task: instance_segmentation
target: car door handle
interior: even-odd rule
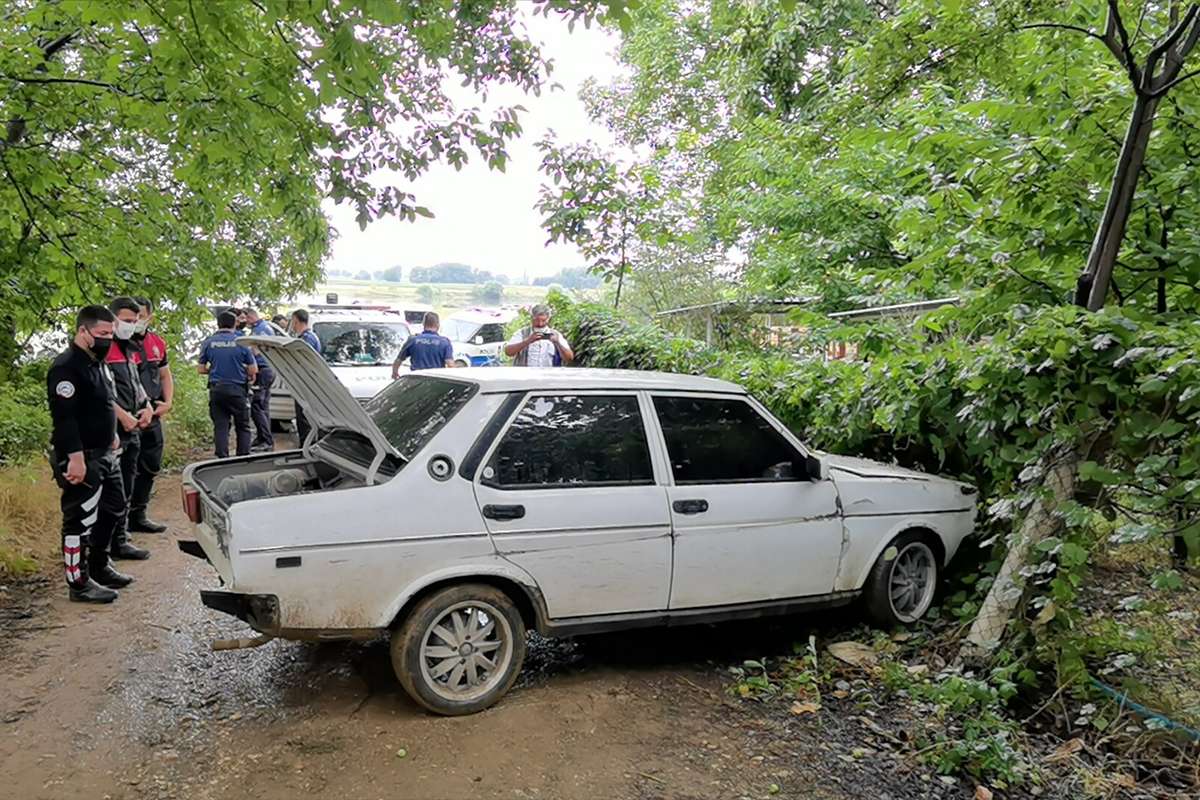
[[[702,499],[675,500],[672,505],[674,511],[680,514],[697,514],[707,512],[709,505],[707,501]]]
[[[525,515],[525,507],[522,505],[496,505],[488,504],[483,507],[482,512],[484,517],[495,520],[513,520],[522,519]]]

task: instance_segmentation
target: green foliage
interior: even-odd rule
[[[985,678],[951,670],[932,678],[914,677],[903,664],[888,662],[883,665],[883,683],[890,690],[925,705],[939,724],[933,727],[917,727],[915,743],[922,758],[945,774],[963,771],[998,788],[1025,783],[1031,776],[1034,769],[1020,744],[1021,727],[1005,713],[1007,703],[1018,691],[1013,679],[1014,668],[1010,667],[994,670]]]
[[[208,411],[207,378],[198,374],[191,364],[180,362],[172,370],[175,388],[173,406],[164,423],[164,435],[166,439],[166,447],[164,455],[164,467],[170,469],[180,468],[195,459],[195,450],[210,446],[212,439],[212,424]]]
[[[601,279],[593,274],[585,267],[567,267],[550,276],[535,278],[531,285],[552,287],[556,286],[560,289],[591,289],[596,288],[601,284]]]
[[[503,295],[503,285],[495,281],[491,281],[481,286],[477,287],[473,293],[473,298],[477,301],[491,305],[497,305],[501,303]]]
[[[1068,303],[1096,230],[1132,103],[1128,74],[1100,42],[1069,29],[1027,27],[1042,22],[1103,31],[1104,3],[945,2],[914,0],[882,5],[864,0],[740,3],[648,0],[637,9],[620,51],[630,75],[587,94],[593,114],[607,122],[621,144],[643,157],[622,169],[651,186],[648,217],[660,223],[637,228],[633,279],[654,277],[656,259],[695,264],[698,243],[721,253],[721,262],[709,265],[709,280],[734,279],[745,294],[811,297],[814,309],[829,310],[956,294],[987,287],[996,305]],[[1119,304],[1192,313],[1200,309],[1200,194],[1191,178],[1200,148],[1200,129],[1194,123],[1200,83],[1190,79],[1173,88],[1161,106],[1116,272]],[[1139,59],[1167,24],[1166,4],[1120,4],[1129,25],[1145,11],[1132,46]],[[694,242],[687,260],[676,257],[681,236]],[[687,207],[682,224],[666,224],[674,207]]]
[[[1065,526],[1062,534],[1041,544],[1039,562],[1026,577],[1037,589],[1036,610],[1048,601],[1056,604],[1055,626],[1068,629],[1079,613],[1071,607],[1093,550],[1152,538],[1166,545],[1165,537],[1200,520],[1200,328],[1191,321],[1112,308],[1092,314],[1073,306],[1019,307],[1001,315],[989,306],[940,309],[909,331],[886,329],[885,347],[875,345],[879,329],[840,327],[823,335],[842,337],[873,353],[868,361],[828,361],[754,349],[717,351],[692,340],[673,338],[653,323],[622,321],[604,308],[575,304],[563,295],[552,295],[557,325],[566,331],[581,365],[704,374],[737,382],[746,387],[804,439],[818,449],[865,456],[962,478],[980,487],[987,541],[1003,547],[1013,522],[1040,491],[1038,459],[1057,446],[1089,446],[1079,496],[1056,511]],[[1102,514],[1112,518],[1111,536],[1097,536]],[[988,581],[975,581],[976,590],[987,588]]]
[[[507,276],[494,274],[487,270],[478,269],[466,264],[450,262],[445,262],[426,267],[415,267],[410,270],[410,281],[414,283],[428,283],[481,284],[493,281],[507,283]]]
[[[387,282],[397,283],[402,282],[403,276],[403,266],[397,265],[388,268],[377,273],[378,279]]]
[[[814,711],[820,709],[820,683],[823,678],[818,669],[815,637],[810,636],[807,645],[797,643],[793,645],[794,657],[777,659],[772,662],[767,659],[746,660],[739,666],[731,667],[729,671],[734,681],[727,691],[740,698],[766,701],[778,698],[803,698],[812,702]]]
[[[434,287],[427,285],[422,285],[417,288],[417,298],[419,302],[426,304],[433,304],[437,296],[437,292]]]
[[[502,84],[539,92],[550,68],[523,30],[513,0],[454,3],[299,3],[283,0],[224,3],[161,0],[151,3],[14,1],[0,17],[0,210],[0,262],[6,266],[0,301],[0,339],[41,329],[68,308],[123,292],[164,300],[164,309],[199,321],[204,298],[240,297],[251,287],[261,301],[312,288],[329,247],[330,230],[320,206],[323,197],[354,206],[360,226],[384,215],[410,220],[432,214],[402,189],[440,160],[459,167],[474,156],[501,170],[507,161],[505,146],[520,130],[518,106],[501,106],[489,115],[455,103],[443,88],[453,82],[478,90]],[[625,19],[627,2],[549,0],[538,10],[572,20]],[[0,367],[11,365],[16,354],[6,346],[0,353]],[[403,181],[374,180],[388,171],[401,174]]]
[[[16,463],[46,451],[50,440],[50,418],[47,404],[46,377],[48,362],[38,361],[26,365],[12,373],[7,381],[0,382],[0,465]]]

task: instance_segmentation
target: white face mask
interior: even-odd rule
[[[136,329],[136,323],[118,320],[115,325],[115,336],[123,340],[127,340],[131,338]]]
[[[139,319],[135,324],[135,333],[139,335],[144,335],[148,329],[149,319]]]

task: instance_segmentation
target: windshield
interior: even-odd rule
[[[445,321],[442,325],[440,333],[453,341],[468,342],[476,333],[481,328],[481,323],[465,320],[452,318]]]
[[[319,321],[314,323],[313,329],[321,344],[321,355],[327,363],[334,365],[352,365],[371,366],[392,363],[410,334],[410,328],[403,322],[367,322],[346,320],[342,321]]]
[[[477,390],[476,384],[409,374],[392,383],[367,403],[365,409],[374,423],[405,460],[411,460],[430,439],[461,409]]]

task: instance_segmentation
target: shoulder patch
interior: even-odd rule
[[[59,382],[55,387],[55,391],[57,395],[65,399],[71,398],[75,393],[75,386],[69,381],[64,380]]]

